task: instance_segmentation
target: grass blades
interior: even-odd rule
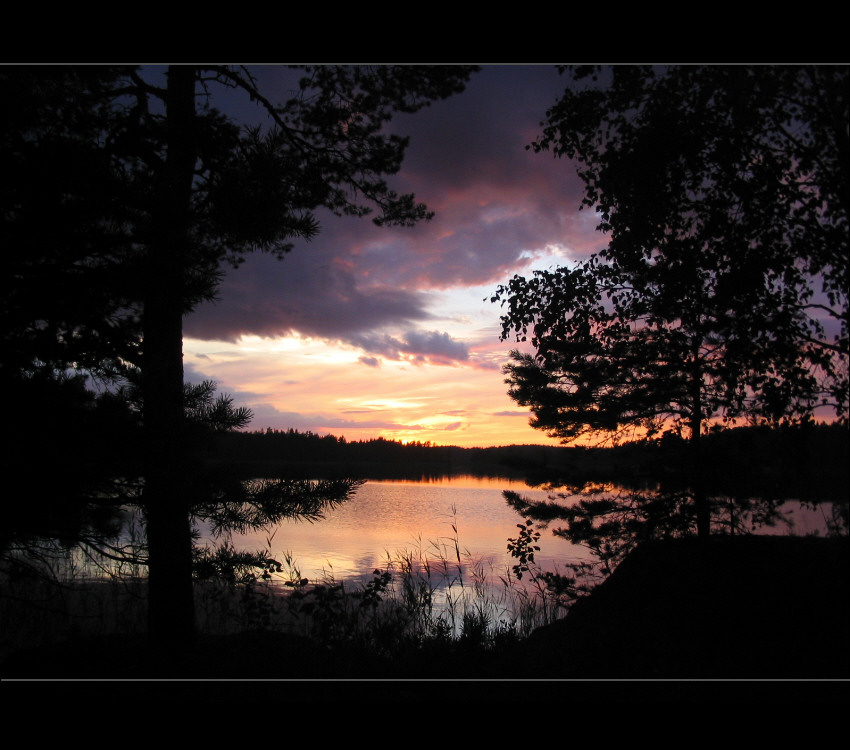
[[[247,631],[268,630],[308,637],[324,645],[353,644],[386,656],[434,644],[485,649],[526,637],[533,629],[564,616],[571,599],[546,585],[546,574],[527,562],[522,580],[508,569],[498,570],[474,557],[461,546],[456,522],[451,524],[452,535],[392,553],[371,576],[358,582],[337,580],[329,566],[317,581],[304,578],[292,553],[286,551],[279,562],[267,551],[255,555],[263,564],[257,575],[212,575],[195,581],[196,619],[200,634],[233,634]],[[144,633],[146,624],[146,579],[136,557],[124,565],[91,549],[82,551],[48,543],[3,557],[0,570],[0,634],[0,659],[20,649],[54,643],[78,636]],[[225,544],[203,556],[215,560],[219,570],[225,570],[227,554],[242,557]]]

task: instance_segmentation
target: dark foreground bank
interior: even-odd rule
[[[850,678],[850,541],[846,537],[829,539],[773,536],[715,537],[707,551],[701,552],[697,539],[654,542],[637,549],[591,596],[577,603],[565,619],[535,631],[524,645],[527,652],[539,658],[539,674],[591,678],[805,679]]]
[[[2,678],[40,679],[359,680],[633,680],[850,680],[850,541],[846,538],[750,537],[714,538],[703,552],[695,539],[652,542],[637,549],[593,594],[576,604],[564,620],[538,630],[527,640],[486,651],[458,642],[431,645],[388,656],[350,646],[329,647],[307,639],[268,631],[200,638],[192,649],[164,655],[140,637],[120,636],[75,641],[13,655],[2,667]]]

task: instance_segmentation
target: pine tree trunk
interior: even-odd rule
[[[179,644],[191,639],[195,631],[192,573],[192,540],[182,456],[184,423],[182,343],[183,283],[188,253],[189,214],[195,155],[193,130],[195,73],[193,68],[178,66],[169,68],[167,102],[168,151],[153,217],[153,238],[148,259],[143,326],[143,366],[142,371],[146,457],[144,493],[149,554],[149,633],[163,643]]]
[[[705,491],[704,470],[701,446],[702,405],[702,374],[698,367],[692,380],[692,409],[690,429],[691,477],[692,492],[696,511],[697,533],[699,539],[707,541],[710,535],[710,513],[708,501]]]

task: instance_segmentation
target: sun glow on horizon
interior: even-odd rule
[[[401,320],[393,326],[366,330],[344,341],[302,336],[296,332],[276,337],[245,335],[234,341],[208,341],[187,337],[184,341],[186,380],[211,379],[240,406],[247,406],[255,414],[248,430],[289,429],[342,436],[349,440],[382,438],[395,441],[429,443],[440,446],[483,447],[516,444],[560,444],[529,425],[530,414],[517,407],[508,395],[502,370],[517,342],[500,340],[500,308],[489,301],[496,288],[511,275],[563,263],[571,251],[562,244],[528,249],[511,269],[503,269],[502,281],[475,282],[453,287],[416,289],[428,303],[430,314],[419,324]]]
[[[234,404],[251,408],[255,416],[248,430],[293,429],[345,437],[349,440],[385,439],[445,446],[478,447],[517,444],[558,444],[528,425],[528,415],[510,401],[500,370],[476,366],[477,356],[457,367],[383,360],[377,368],[358,361],[361,352],[323,342],[289,339],[273,340],[248,337],[238,343],[206,342],[188,339],[184,342],[187,381],[211,378],[217,382],[220,392],[233,396]],[[508,354],[491,349],[480,353],[488,358],[505,361]]]

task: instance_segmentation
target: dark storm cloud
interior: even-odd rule
[[[387,359],[396,360],[407,360],[416,363],[449,364],[470,359],[467,345],[454,339],[447,334],[436,331],[426,331],[410,330],[400,338],[388,334],[376,335],[362,335],[354,338],[350,341],[371,354],[378,354]]]
[[[394,231],[362,235],[364,243],[393,250],[391,264],[377,251],[361,258],[362,268],[386,282],[404,285],[438,287],[480,284],[502,279],[518,266],[523,253],[552,244],[570,245],[577,254],[586,254],[587,220],[578,212],[582,189],[569,163],[525,148],[540,134],[540,122],[562,92],[564,83],[553,66],[487,66],[472,78],[465,92],[393,123],[393,129],[410,137],[410,145],[401,174],[395,182],[401,190],[412,191],[437,213],[434,219],[410,232]]]
[[[302,245],[281,261],[267,256],[254,256],[238,269],[229,270],[220,290],[218,302],[204,305],[187,317],[184,327],[187,335],[201,339],[234,341],[243,335],[274,337],[296,332],[303,336],[346,340],[361,331],[379,328],[391,323],[404,324],[429,319],[425,296],[417,292],[377,287],[361,288],[352,272],[336,261],[333,254]]]
[[[563,81],[553,66],[496,66],[483,66],[480,72],[472,76],[465,90],[461,95],[441,101],[414,115],[401,117],[394,122],[393,128],[410,136],[411,145],[404,168],[407,173],[430,185],[455,189],[480,182],[502,183],[528,174],[526,147],[540,132],[539,124],[564,87]]]
[[[408,229],[379,229],[369,221],[322,216],[322,233],[311,243],[300,243],[282,263],[265,256],[252,257],[238,270],[227,269],[218,304],[206,304],[187,318],[185,329],[188,336],[233,341],[246,334],[270,337],[292,333],[355,344],[378,356],[448,362],[469,359],[463,345],[436,331],[423,331],[432,315],[425,290],[502,282],[524,264],[528,255],[550,244],[568,245],[578,254],[586,253],[587,223],[576,213],[581,197],[570,165],[524,148],[538,135],[540,121],[564,87],[553,66],[487,67],[472,77],[466,91],[412,115],[401,115],[391,126],[394,131],[411,137],[402,172],[388,180],[398,192],[412,192],[437,213],[433,220]],[[262,79],[273,83],[276,71],[264,70]],[[408,331],[400,338],[385,331]]]

